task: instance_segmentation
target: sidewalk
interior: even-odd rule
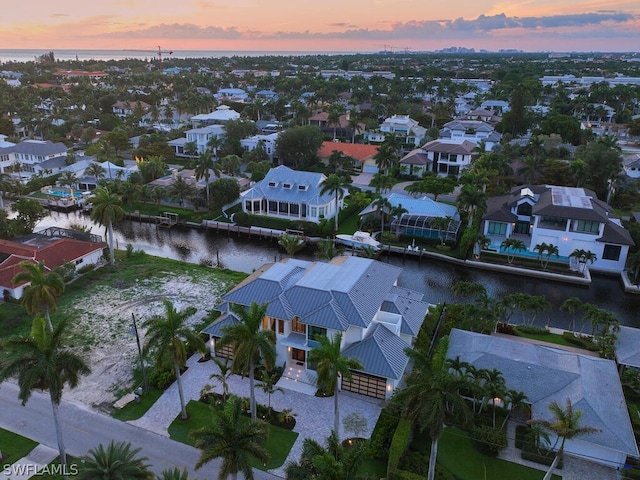
[[[0,479],[7,478],[13,480],[26,480],[35,475],[56,458],[59,454],[58,450],[39,444],[24,457],[18,460],[10,467],[0,470]]]
[[[333,405],[333,397],[321,398],[286,389],[284,394],[279,392],[271,395],[271,405],[274,410],[292,409],[296,419],[296,425],[293,430],[299,435],[282,467],[269,472],[284,478],[284,468],[288,462],[300,460],[304,438],[311,438],[322,444],[329,435],[334,424]],[[146,429],[168,437],[167,428],[179,414],[181,410],[178,391],[177,382],[173,383],[141,419],[128,422],[132,425]],[[210,379],[210,375],[220,371],[213,361],[198,363],[199,355],[194,355],[187,361],[188,369],[183,376],[183,383],[185,402],[199,399],[201,391],[205,384],[211,384],[215,392],[222,393],[222,387],[214,380]],[[353,412],[359,412],[367,421],[367,429],[362,436],[370,436],[381,410],[382,402],[359,395],[342,392],[339,397],[340,405],[340,419]],[[228,383],[230,393],[245,397],[249,396],[249,379],[232,374]],[[258,389],[256,384],[256,402],[266,405],[268,401],[266,394]],[[340,437],[345,439],[348,435],[341,425]]]

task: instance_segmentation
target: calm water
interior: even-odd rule
[[[461,301],[451,293],[452,284],[460,280],[480,282],[485,286],[490,296],[498,298],[514,292],[522,292],[534,295],[545,295],[553,305],[553,311],[539,314],[537,322],[542,325],[550,320],[552,326],[566,327],[569,321],[558,308],[566,298],[574,296],[585,302],[596,304],[615,313],[623,324],[640,327],[640,295],[624,294],[620,280],[616,277],[595,276],[590,287],[577,286],[525,277],[465,268],[430,259],[406,258],[397,255],[383,256],[381,260],[404,268],[398,282],[402,286],[423,292],[425,301],[432,303]],[[116,230],[117,248],[124,249],[129,242],[137,249],[141,249],[152,255],[162,256],[197,263],[204,259],[230,269],[249,273],[263,264],[282,258],[284,254],[274,240],[258,240],[232,234],[198,231],[200,230],[156,229],[155,225],[128,221],[118,223]],[[90,225],[94,234],[104,235],[104,229],[92,223],[88,217],[77,212],[69,214],[53,212],[51,216],[47,217],[38,225],[37,230],[52,226],[67,227],[73,223]],[[296,256],[308,260],[313,259],[313,247],[308,247]]]
[[[157,56],[157,50],[152,49],[130,50],[94,50],[72,49],[0,49],[0,62],[27,62],[31,61],[52,50],[57,60],[93,60],[100,61],[134,59],[146,60]],[[322,52],[314,51],[227,51],[213,50],[209,51],[199,50],[176,50],[168,57],[165,53],[165,58],[177,58],[181,59],[190,58],[206,58],[211,57],[215,58],[239,56],[244,57],[279,56],[331,55],[339,55],[352,54],[357,52],[346,52],[328,51]]]

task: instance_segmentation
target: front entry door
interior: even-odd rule
[[[298,362],[305,362],[305,351],[300,349],[292,348],[291,355],[293,360],[297,361]]]

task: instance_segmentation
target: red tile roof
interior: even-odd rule
[[[9,255],[0,265],[0,287],[13,288],[12,280],[19,271],[19,263],[23,261],[43,262],[48,269],[53,269],[62,265],[67,262],[75,260],[98,250],[103,249],[106,245],[102,243],[93,243],[67,238],[60,239],[49,239],[45,244],[35,245],[15,242],[7,240],[0,240],[0,254]]]
[[[337,142],[325,141],[321,146],[317,154],[319,158],[329,158],[334,151],[338,151],[343,153],[344,155],[349,156],[360,162],[363,162],[368,159],[373,157],[378,151],[378,146],[365,144],[358,144]]]

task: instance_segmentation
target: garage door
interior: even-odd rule
[[[352,372],[352,380],[348,381],[343,378],[342,383],[342,390],[348,391],[380,399],[384,399],[386,395],[386,378],[375,376],[359,372]]]
[[[215,354],[216,357],[231,359],[233,359],[234,350],[232,345],[228,345],[220,347],[217,344],[217,343],[219,339],[216,339]]]

